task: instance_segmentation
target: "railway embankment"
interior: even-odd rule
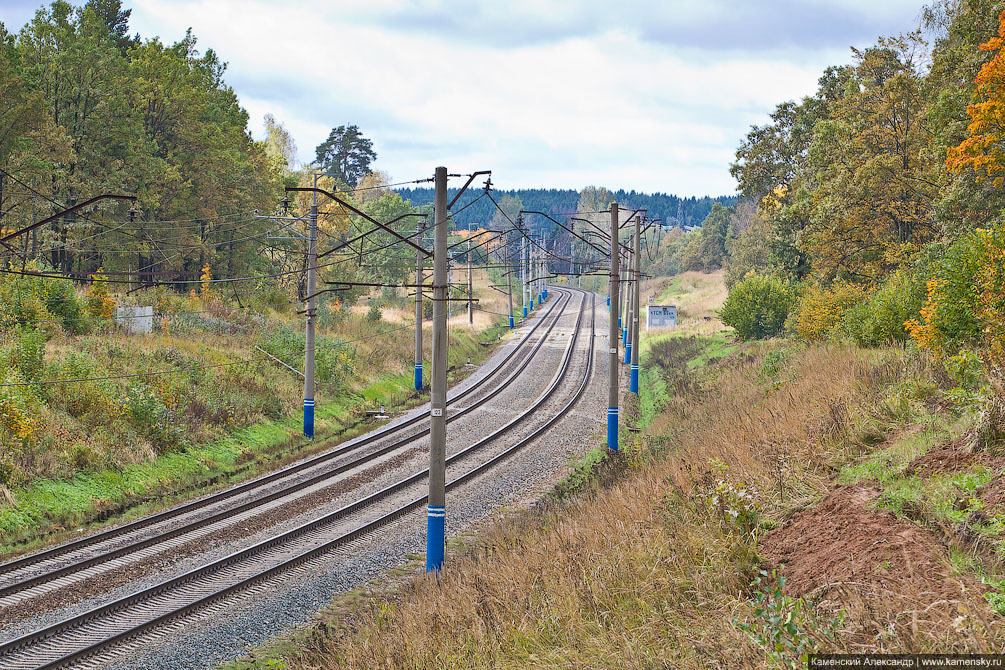
[[[625,404],[637,430],[624,433],[626,448],[616,455],[592,452],[554,492],[530,506],[499,515],[453,547],[441,577],[385,576],[336,600],[314,622],[225,668],[398,667],[799,667],[806,652],[985,652],[1003,648],[1002,619],[1003,461],[953,382],[925,358],[902,348],[861,349],[850,345],[808,345],[784,339],[735,345],[711,323],[698,319],[700,331],[649,338],[642,361],[659,381]]]
[[[409,311],[387,297],[375,314],[351,311],[321,320],[322,353],[338,353],[322,363],[331,375],[319,377],[314,440],[305,439],[301,430],[302,383],[296,375],[268,359],[256,346],[280,355],[303,346],[297,314],[266,307],[254,315],[221,302],[205,305],[199,300],[178,298],[161,307],[167,315],[151,335],[136,335],[111,327],[93,328],[91,332],[75,333],[53,326],[42,351],[46,362],[37,372],[54,378],[107,376],[113,379],[68,384],[59,394],[45,386],[33,397],[28,436],[17,450],[0,454],[0,561],[175,505],[280,468],[374,428],[368,412],[383,407],[392,412],[408,410],[426,398],[413,390],[412,351],[413,327]],[[485,293],[485,308],[471,330],[458,321],[450,331],[450,383],[457,383],[491,355],[503,332],[496,298],[483,273],[476,273],[476,294]],[[188,370],[208,357],[222,367]],[[173,373],[151,378],[130,376],[162,369]],[[253,359],[251,363],[230,366],[227,361]]]

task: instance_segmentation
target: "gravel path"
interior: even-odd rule
[[[424,552],[425,540],[424,510],[418,511],[343,550],[321,558],[222,605],[205,611],[197,625],[189,619],[162,630],[155,640],[145,636],[127,660],[109,661],[95,659],[100,667],[131,668],[207,668],[241,655],[249,645],[256,645],[288,627],[309,620],[331,597],[405,562],[404,555]],[[448,532],[455,536],[502,506],[536,499],[567,471],[571,458],[580,456],[603,437],[606,418],[606,310],[601,299],[597,305],[597,344],[592,381],[573,410],[545,435],[497,468],[448,494]],[[345,502],[346,495],[332,495],[326,504],[324,488],[312,495],[310,509],[279,524],[264,524],[235,542],[223,536],[216,546],[202,546],[190,556],[166,565],[160,572],[126,582],[111,593],[128,593],[265,538]],[[532,374],[529,368],[522,379],[498,396],[492,410],[477,410],[448,427],[448,451],[453,453],[485,434],[486,422],[498,426],[517,412],[508,410],[538,396],[551,381],[552,373]],[[578,295],[540,353],[542,370],[553,373],[568,343],[580,300]],[[579,354],[562,387],[561,400],[549,400],[539,409],[540,420],[530,420],[516,432],[523,436],[542,423],[554,407],[569,400],[586,364]],[[73,607],[61,608],[23,623],[25,628],[35,629],[48,620],[57,620],[99,603],[99,598],[88,598]],[[391,473],[413,472],[424,467],[425,449],[420,446],[400,455],[398,467],[386,468]],[[353,499],[385,485],[390,477],[377,477],[363,485],[351,487]],[[577,353],[587,350],[589,311],[582,323],[586,331],[577,345]],[[479,462],[498,452],[497,448],[478,454]],[[474,384],[475,376],[464,381]],[[501,350],[493,358],[505,356]]]

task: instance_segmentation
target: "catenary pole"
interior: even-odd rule
[[[445,496],[446,404],[447,320],[446,308],[447,290],[447,171],[445,167],[437,167],[435,171],[434,225],[433,324],[433,346],[430,403],[430,456],[427,510],[427,548],[426,572],[439,572],[442,568],[445,545]]]
[[[518,219],[517,224],[522,236],[522,240],[521,259],[520,263],[521,267],[521,289],[523,312],[524,319],[528,318],[528,308],[527,265],[528,243],[526,235],[523,230],[522,223],[522,215],[518,215]]]
[[[617,341],[619,336],[619,328],[614,316],[620,313],[619,298],[620,287],[619,276],[618,230],[618,206],[616,202],[612,202],[610,206],[611,226],[611,245],[609,291],[609,296],[611,303],[611,316],[609,320],[609,393],[608,422],[607,445],[614,451],[618,451],[618,386],[619,366]]]
[[[424,260],[422,252],[416,250],[416,267],[415,282],[416,286],[415,305],[415,341],[414,364],[414,389],[421,391],[423,383],[422,340],[423,306],[423,293],[422,289]],[[420,220],[417,230],[422,231],[424,227]],[[421,245],[421,234],[418,239]]]
[[[317,222],[318,212],[316,200],[316,192],[312,198],[309,219],[308,251],[305,352],[304,405],[303,434],[307,437],[313,439],[314,435],[315,385],[315,343],[316,299],[317,233]],[[315,189],[317,182],[317,174],[314,178]]]
[[[513,312],[512,266],[510,250],[509,245],[504,244],[502,248],[506,250],[503,257],[505,261],[504,267],[506,271],[509,312],[509,328],[512,330],[515,326]]]
[[[623,313],[624,307],[624,301],[623,288],[625,284],[624,279],[624,275],[623,264],[619,264],[619,280],[618,284],[619,288],[618,299],[618,309],[617,313],[618,321],[618,335],[623,347],[624,344],[624,317]],[[618,260],[621,261],[620,255]],[[620,250],[616,252],[620,254]]]
[[[467,278],[468,288],[467,286],[468,300],[467,308],[468,314],[469,328],[473,328],[473,303],[472,299],[473,295],[472,269],[471,250],[471,240],[470,229],[469,227],[467,242]]]
[[[639,334],[641,305],[640,304],[640,292],[641,276],[640,219],[636,216],[634,231],[634,274],[635,282],[632,288],[634,309],[632,319],[632,346],[630,376],[630,392],[638,394],[639,390]]]
[[[634,253],[629,253],[626,264],[625,271],[628,282],[625,288],[626,299],[625,332],[625,357],[624,361],[625,365],[629,365],[631,361],[632,349],[632,330],[634,310],[638,308],[634,303],[633,277],[634,259]],[[635,220],[637,225],[638,218],[636,215]]]

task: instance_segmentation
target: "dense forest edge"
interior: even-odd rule
[[[733,195],[720,196],[682,197],[658,192],[650,194],[620,189],[611,192],[601,188],[598,200],[600,204],[616,201],[627,210],[644,209],[650,219],[660,219],[665,227],[693,228],[702,224],[715,203],[728,207],[735,204],[737,197]],[[582,190],[564,189],[512,189],[494,190],[493,195],[501,202],[516,202],[520,204],[519,209],[540,211],[557,218],[573,215],[584,210],[585,201],[583,197],[592,189],[588,188]],[[455,226],[464,228],[484,226],[494,219],[497,211],[491,201],[485,200],[473,204],[455,217]],[[433,201],[433,189],[396,187],[395,191],[415,206],[431,205]],[[543,219],[538,226],[551,230],[553,225]],[[456,190],[448,190],[448,198],[452,198]]]

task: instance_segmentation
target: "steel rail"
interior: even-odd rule
[[[309,458],[266,475],[196,500],[99,532],[0,564],[0,576],[7,574],[128,533],[188,513],[271,483],[338,457],[348,452],[380,440],[397,431],[414,425],[428,416],[420,412],[410,419],[384,427],[348,442],[340,447]],[[526,344],[537,330],[552,314],[558,305],[556,301],[521,339],[515,347],[492,370],[470,387],[448,398],[448,405],[459,401],[478,390],[498,373]],[[0,595],[8,592],[5,586]]]
[[[0,645],[0,656],[31,646],[97,618],[159,595],[174,587],[191,582],[235,563],[338,520],[424,478],[429,472],[424,470],[321,518],[247,548],[207,565],[56,624]],[[257,573],[168,612],[164,612],[148,620],[40,665],[38,669],[60,667],[93,655],[119,642],[139,634],[275,575],[286,571],[349,543],[421,506],[427,499],[423,495],[361,526]],[[596,302],[595,297],[591,302],[591,328],[586,371],[573,397],[554,415],[528,435],[498,454],[447,483],[447,490],[451,490],[489,468],[530,443],[568,412],[580,398],[591,376],[593,363]],[[504,426],[449,458],[447,462],[454,462],[480,448],[496,437],[508,431],[548,400],[565,378],[570,368],[570,361],[579,341],[580,327],[587,297],[592,296],[585,290],[574,332],[557,376],[547,390],[526,410]]]
[[[196,519],[145,539],[33,576],[0,588],[0,599],[46,582],[63,577],[170,540],[205,527],[224,519],[267,504],[275,500],[288,496],[367,463],[425,436],[429,431],[428,427],[419,432],[411,434],[377,450],[363,455],[346,463],[237,506],[221,510],[207,517]],[[510,385],[530,363],[558,322],[569,302],[567,297],[554,320],[534,347],[518,367],[498,386],[472,404],[448,416],[448,421],[452,421],[484,405]],[[544,316],[551,317],[551,310]]]

